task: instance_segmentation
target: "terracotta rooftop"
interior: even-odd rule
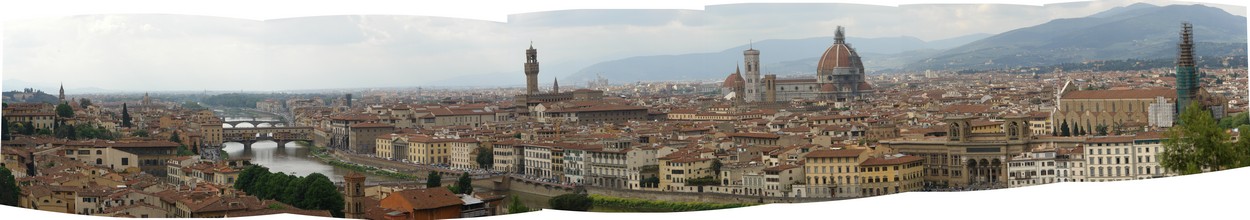
[[[1152,99],[1161,96],[1170,99],[1175,99],[1177,96],[1175,89],[1137,89],[1135,90],[1091,90],[1069,91],[1062,96],[1062,99]]]
[[[918,156],[906,155],[906,156],[890,158],[884,158],[878,157],[870,158],[866,160],[859,165],[863,166],[891,165],[896,165],[903,164],[911,162],[924,160],[923,158]]]
[[[463,201],[460,198],[445,187],[435,187],[437,188],[416,189],[412,189],[400,191],[393,194],[390,196],[399,196],[411,205],[414,210],[434,209],[443,207],[463,205]],[[403,210],[407,212],[412,210]]]
[[[853,149],[833,150],[823,149],[809,152],[804,156],[807,158],[830,158],[853,157],[857,157],[865,151],[861,149]]]

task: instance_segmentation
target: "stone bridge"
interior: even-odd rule
[[[260,141],[273,141],[277,143],[279,147],[283,147],[287,142],[294,141],[306,141],[313,142],[313,129],[310,127],[263,127],[259,128],[223,128],[222,134],[223,142],[235,142],[242,143],[245,149],[249,149],[253,143]]]
[[[290,124],[284,120],[257,120],[249,120],[227,121],[223,122],[223,125],[228,125],[228,128],[235,128],[239,125],[245,123],[252,125],[254,127],[258,127],[262,124],[266,124],[271,125],[268,127],[278,127],[287,126]]]

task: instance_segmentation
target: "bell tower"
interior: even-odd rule
[[[524,65],[525,69],[525,73],[527,81],[527,89],[526,94],[531,95],[539,93],[538,88],[538,82],[537,76],[539,72],[539,64],[537,60],[537,55],[536,49],[532,48],[532,42],[530,46],[526,51],[526,62]]]
[[[344,212],[346,218],[357,219],[364,219],[365,217],[363,203],[364,195],[363,191],[364,189],[363,184],[366,177],[359,173],[355,172],[350,172],[343,177],[346,183],[344,187],[344,195],[345,203]]]

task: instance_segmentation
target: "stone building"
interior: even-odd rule
[[[836,32],[834,42],[822,55],[818,61],[815,78],[784,79],[777,79],[774,74],[765,75],[761,80],[759,61],[760,51],[753,48],[744,51],[744,58],[746,65],[746,73],[744,77],[737,71],[728,77],[723,85],[724,89],[736,92],[744,102],[752,103],[761,101],[768,103],[798,99],[838,101],[846,101],[859,99],[876,91],[864,79],[865,72],[860,56],[845,40],[843,28],[839,26]],[[735,83],[728,83],[733,79]]]
[[[558,85],[558,81],[554,82],[552,91],[545,93],[539,91],[537,80],[539,72],[539,63],[537,60],[537,51],[532,45],[526,51],[526,62],[524,67],[526,78],[526,92],[515,96],[514,101],[516,109],[518,115],[528,115],[532,112],[532,108],[541,103],[550,102],[556,102],[574,100],[599,100],[603,98],[603,91],[586,89],[580,89],[570,92],[559,92]]]

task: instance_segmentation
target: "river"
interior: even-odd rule
[[[344,176],[351,170],[333,166],[323,162],[316,158],[311,156],[311,149],[297,142],[290,142],[280,149],[274,141],[261,141],[253,144],[251,149],[245,149],[241,143],[233,142],[224,143],[223,150],[232,158],[249,158],[253,164],[257,164],[267,167],[272,172],[281,172],[299,176],[305,176],[312,173],[320,173],[326,176],[334,182],[341,182]],[[367,177],[365,182],[380,182],[399,181],[394,178],[363,173]],[[237,118],[227,117],[226,121],[250,120],[253,118]],[[247,124],[240,124],[238,128],[247,128],[254,126]],[[255,118],[259,120],[273,120],[273,118]],[[228,124],[222,126],[228,128]]]
[[[343,178],[350,170],[333,166],[323,162],[316,158],[311,156],[311,149],[296,142],[287,143],[283,148],[278,148],[276,142],[267,141],[253,143],[251,149],[245,149],[241,143],[231,142],[224,143],[223,150],[228,153],[231,158],[250,158],[252,163],[265,166],[272,172],[281,172],[299,176],[305,176],[312,173],[322,173],[335,182],[341,182]],[[511,191],[506,194],[518,196],[522,203],[534,210],[549,208],[548,201],[551,197],[518,191]],[[590,211],[597,212],[649,212],[646,210],[630,210],[602,207],[593,207]],[[367,182],[382,182],[399,181],[398,179],[365,173]],[[244,118],[227,117],[225,121],[238,121],[253,120],[249,117]],[[254,126],[249,124],[240,124],[237,128],[248,128]],[[273,118],[255,118],[262,121],[273,120]],[[260,127],[268,127],[267,123]],[[506,204],[511,200],[505,200]],[[223,124],[225,128],[229,127]]]

